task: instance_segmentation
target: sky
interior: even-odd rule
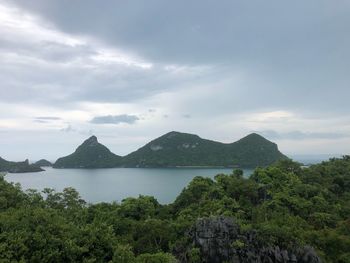
[[[74,0],[0,0],[0,156],[10,160],[37,159],[45,158],[53,161],[72,152],[84,139],[94,135],[113,152],[119,155],[128,154],[156,137],[173,130],[197,134],[203,138],[229,143],[255,132],[278,144],[280,150],[287,155],[306,154],[350,154],[350,0],[329,1],[319,0],[301,1],[191,0],[166,1],[162,0]]]

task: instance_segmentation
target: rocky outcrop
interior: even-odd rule
[[[220,217],[218,218],[205,218],[197,220],[195,225],[191,232],[191,234],[196,246],[200,247],[202,256],[208,262],[222,262],[229,259],[233,257],[234,254],[231,245],[232,241],[237,239],[239,234],[239,229],[238,225],[234,224],[232,220],[228,218]]]
[[[195,246],[200,248],[203,262],[214,263],[226,262],[247,263],[253,263],[251,262],[262,263],[266,262],[273,263],[320,263],[321,261],[312,247],[297,248],[292,251],[281,248],[277,246],[265,246],[258,241],[256,232],[252,231],[247,233],[242,233],[238,224],[234,223],[233,219],[225,217],[217,217],[215,218],[203,218],[198,220],[190,232],[192,238]]]

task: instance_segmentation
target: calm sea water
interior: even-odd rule
[[[83,199],[90,203],[120,201],[127,197],[136,197],[141,194],[154,196],[159,202],[164,204],[173,202],[182,190],[196,176],[200,176],[214,178],[214,176],[220,173],[230,174],[233,169],[176,168],[158,168],[154,169],[148,168],[144,169],[138,168],[87,169],[55,169],[47,167],[44,172],[36,173],[8,174],[5,177],[7,181],[21,184],[24,190],[31,188],[32,189],[42,190],[47,187],[53,188],[57,191],[61,191],[66,187],[73,187],[78,190]],[[249,176],[253,170],[246,170],[243,171],[245,176]]]

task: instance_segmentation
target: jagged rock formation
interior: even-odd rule
[[[28,159],[22,162],[14,162],[8,161],[0,157],[0,172],[17,173],[36,172],[44,171],[43,169],[36,165],[29,164],[29,163]]]
[[[266,246],[258,241],[256,234],[254,231],[246,233],[242,233],[239,226],[231,218],[223,217],[217,217],[215,218],[204,218],[197,220],[197,221],[190,233],[191,236],[195,245],[200,248],[203,261],[209,263],[231,262],[242,263],[249,263],[253,262],[260,263],[268,262],[275,263],[320,263],[321,261],[312,247],[295,248],[293,251],[284,249],[277,246]]]

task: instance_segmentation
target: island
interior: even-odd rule
[[[148,143],[139,149],[123,157],[113,153],[105,146],[99,143],[96,136],[92,136],[76,149],[76,151],[68,156],[59,158],[53,165],[54,168],[96,168],[129,167],[127,168],[142,167],[146,168],[151,167],[232,167],[248,168],[263,167],[273,164],[275,161],[289,159],[278,150],[278,146],[274,143],[255,133],[253,133],[233,143],[224,143],[203,139],[197,135],[172,131]]]
[[[111,152],[108,148],[103,145],[99,143],[96,136],[92,136],[84,141],[75,151],[75,152],[65,157],[59,158],[53,165],[54,168],[111,168],[120,166],[121,164],[122,157],[116,155]]]
[[[0,172],[17,173],[37,172],[45,171],[41,167],[33,164],[29,164],[29,163],[28,159],[22,162],[16,162],[8,161],[0,157]]]
[[[52,165],[53,164],[49,161],[45,159],[42,159],[38,161],[33,164],[40,167],[51,167]]]

